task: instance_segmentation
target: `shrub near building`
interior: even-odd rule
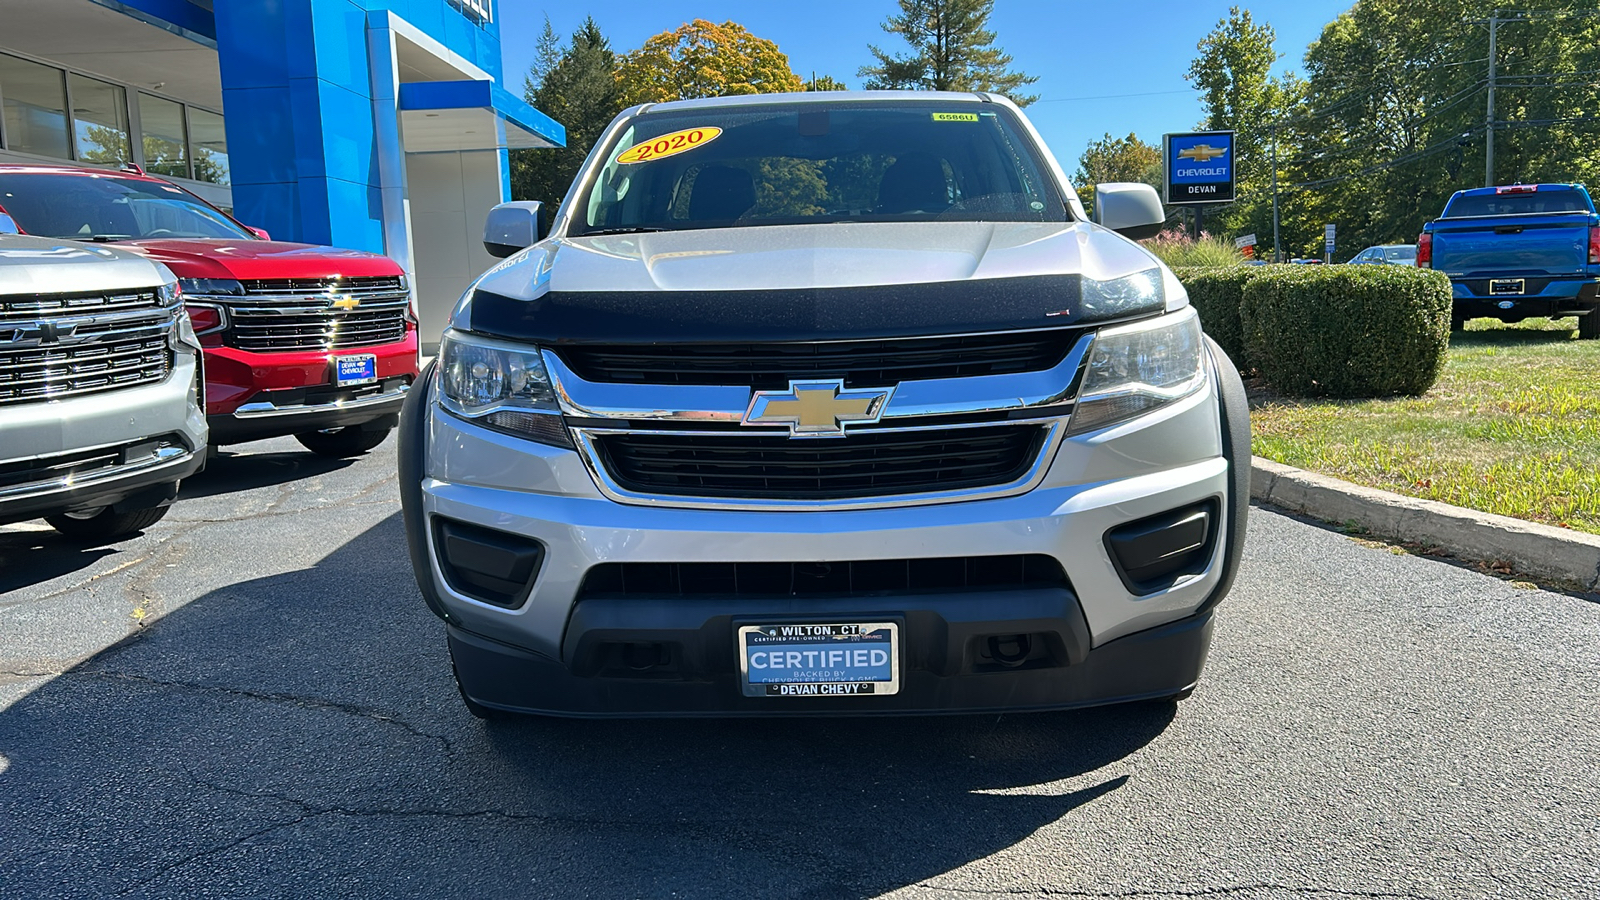
[[[1449,278],[1434,270],[1384,266],[1294,267],[1262,267],[1243,284],[1240,321],[1247,357],[1271,385],[1290,394],[1347,398],[1422,394],[1435,384],[1443,367],[1449,338],[1452,298]]]

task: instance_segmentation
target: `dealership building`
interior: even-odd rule
[[[0,0],[0,163],[74,163],[114,168],[130,163],[173,180],[275,238],[367,250],[390,255],[412,273],[426,344],[437,340],[449,310],[471,278],[494,262],[482,248],[482,222],[490,207],[510,198],[508,149],[562,146],[564,129],[505,89],[496,0]]]

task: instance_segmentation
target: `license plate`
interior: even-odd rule
[[[375,355],[367,355],[336,357],[334,361],[336,386],[355,385],[372,383],[377,380]]]
[[[1490,281],[1490,294],[1495,295],[1505,295],[1509,294],[1520,295],[1525,292],[1525,279],[1500,279]]]
[[[791,697],[880,696],[896,694],[900,687],[898,625],[890,622],[859,623],[742,625],[737,629],[743,694],[752,697]]]

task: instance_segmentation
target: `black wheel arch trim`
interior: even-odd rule
[[[1243,544],[1247,530],[1250,499],[1252,453],[1249,408],[1245,389],[1237,367],[1216,342],[1207,336],[1205,340],[1211,357],[1212,372],[1217,384],[1223,453],[1228,463],[1229,493],[1223,515],[1226,532],[1226,545],[1221,578],[1197,612],[1209,611],[1225,598],[1232,587],[1242,560]]]
[[[421,484],[426,472],[424,455],[427,438],[427,407],[434,380],[435,360],[422,370],[405,399],[400,416],[398,458],[398,475],[401,497],[402,517],[410,558],[418,588],[431,611],[447,622],[454,622],[433,584]]]

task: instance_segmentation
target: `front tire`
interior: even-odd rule
[[[72,513],[45,517],[45,521],[61,534],[75,539],[95,541],[109,541],[143,530],[159,521],[167,514],[169,506],[159,506],[117,514],[111,507],[105,507],[96,512]]]
[[[346,459],[360,456],[380,445],[387,437],[391,429],[363,430],[362,426],[356,425],[321,431],[313,431],[296,434],[295,439],[314,454],[333,459]]]

